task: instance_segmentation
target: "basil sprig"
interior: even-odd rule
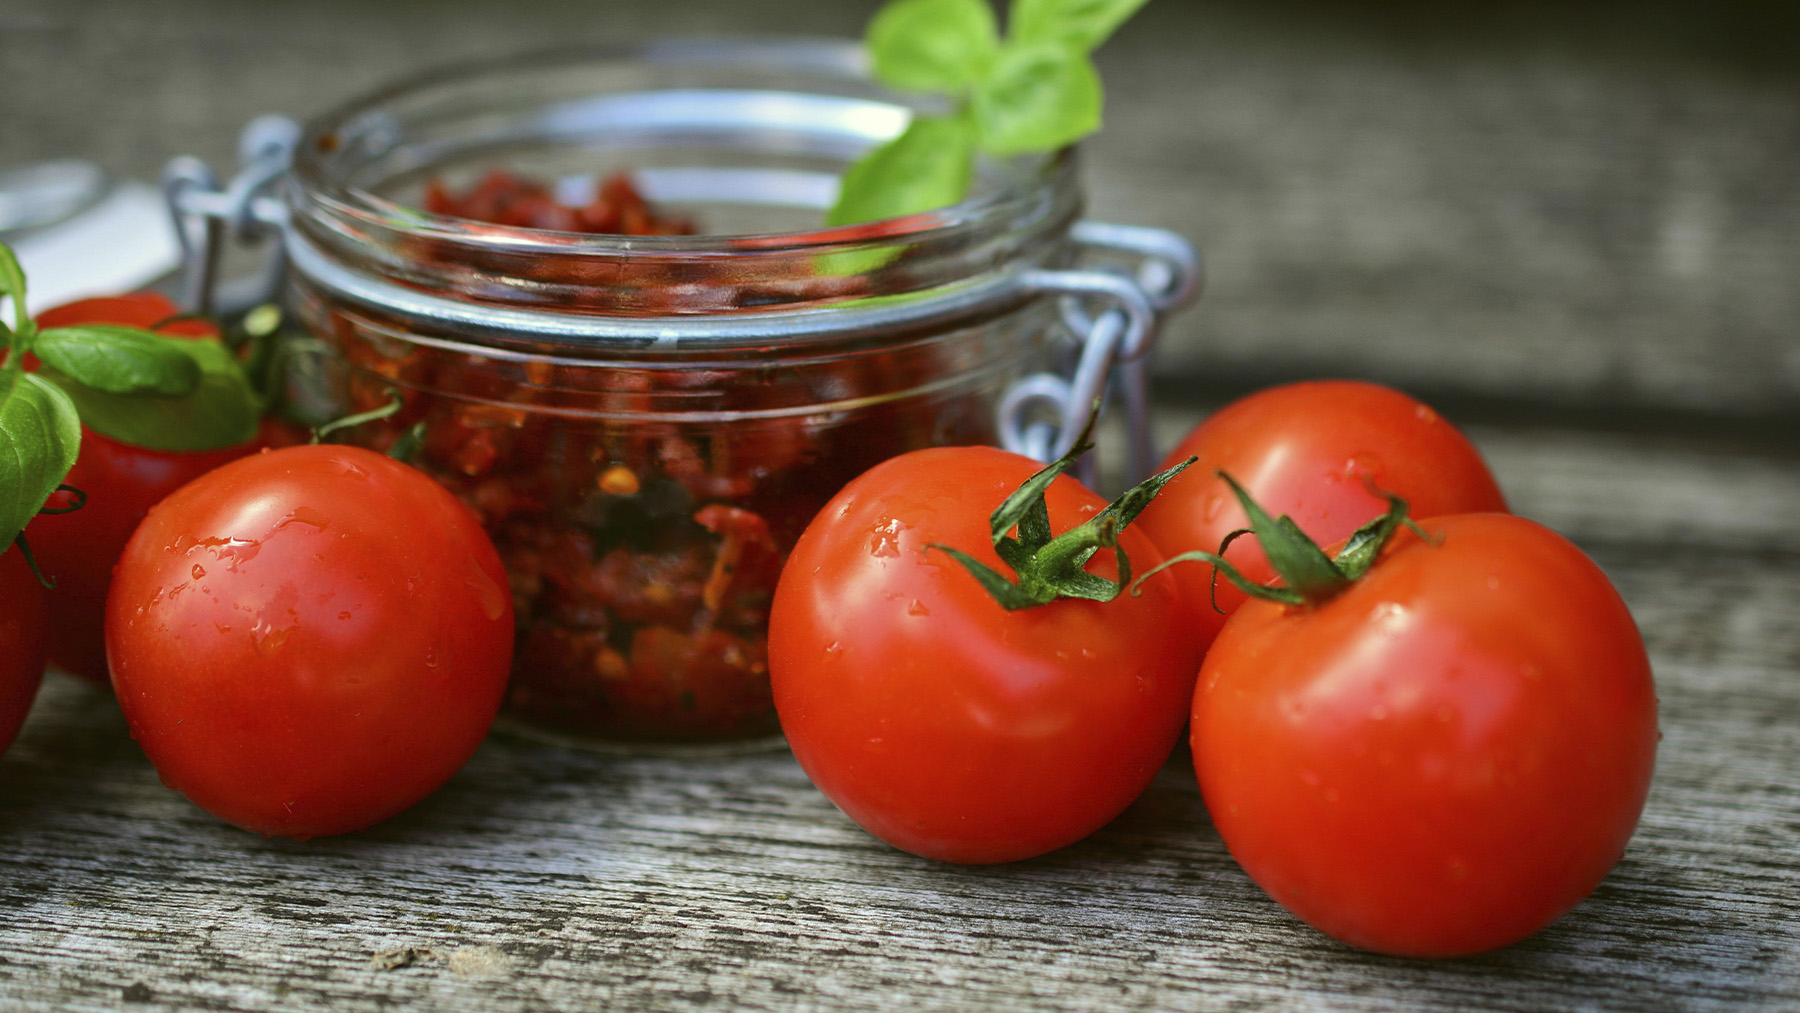
[[[198,451],[243,443],[255,436],[265,404],[235,354],[215,339],[182,340],[139,329],[108,325],[87,325],[39,329],[25,310],[26,280],[13,251],[0,242],[0,297],[12,297],[12,326],[0,321],[0,551],[11,545],[65,477],[78,455],[82,425],[118,441],[157,450]],[[40,362],[37,372],[25,372],[26,354],[34,355]]]
[[[9,548],[75,463],[80,441],[80,423],[76,409],[68,395],[40,377],[13,370],[0,371],[0,552]]]
[[[978,154],[1008,156],[1056,150],[1100,129],[1104,90],[1090,54],[1148,0],[1011,0],[1008,35],[1002,39],[989,0],[892,0],[871,22],[864,41],[877,79],[898,89],[942,93],[949,101],[950,111],[933,115],[916,114],[903,134],[868,153],[847,171],[827,224],[844,225],[915,213],[958,203],[968,194]]]

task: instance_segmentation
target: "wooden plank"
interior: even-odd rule
[[[1114,825],[1068,850],[1015,866],[969,870],[917,860],[876,843],[834,811],[783,752],[695,758],[605,756],[496,735],[450,785],[416,809],[363,835],[310,842],[266,841],[220,825],[156,783],[105,694],[57,677],[0,772],[0,1006],[368,1009],[413,1002],[451,1010],[516,1010],[609,1004],[687,1009],[1175,1009],[1206,1005],[1329,1009],[1764,1008],[1800,1005],[1800,770],[1800,573],[1791,555],[1706,545],[1706,524],[1688,548],[1648,554],[1626,540],[1593,546],[1633,607],[1654,655],[1665,735],[1647,815],[1624,860],[1591,899],[1546,933],[1506,951],[1462,962],[1403,961],[1355,953],[1306,929],[1260,895],[1224,852],[1180,760]],[[1525,471],[1542,459],[1603,460],[1627,474],[1633,458],[1580,437],[1537,455],[1528,442],[1493,456]],[[1754,499],[1787,468],[1777,461],[1722,484],[1727,507]],[[1599,503],[1615,479],[1599,467],[1569,467],[1572,503]],[[1649,458],[1643,469],[1691,489],[1707,461]]]

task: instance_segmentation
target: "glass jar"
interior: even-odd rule
[[[239,193],[239,214],[280,228],[290,309],[335,354],[300,394],[346,413],[401,400],[397,414],[353,430],[351,438],[382,450],[407,439],[417,463],[479,514],[509,570],[519,626],[507,715],[558,735],[614,741],[712,741],[757,738],[775,732],[764,645],[769,602],[784,555],[812,516],[844,483],[884,458],[926,446],[1003,442],[1048,455],[1071,436],[1069,400],[1103,390],[1114,358],[1142,356],[1158,310],[1191,292],[1178,238],[1153,234],[1175,268],[1158,296],[1116,273],[1071,270],[1090,245],[1144,255],[1145,232],[1079,223],[1076,151],[983,164],[973,197],[951,208],[869,225],[818,228],[844,166],[903,128],[914,107],[866,80],[858,47],[846,43],[674,42],[626,52],[578,52],[459,67],[388,89],[311,123],[297,139],[278,214]],[[421,211],[428,179],[460,186],[495,168],[549,182],[578,204],[601,177],[627,170],[652,203],[701,223],[703,236],[601,236],[499,226]]]

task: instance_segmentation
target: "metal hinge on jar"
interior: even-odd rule
[[[999,431],[1003,448],[1043,461],[1053,460],[1069,450],[1097,401],[1103,404],[1114,387],[1126,406],[1129,447],[1126,484],[1150,475],[1156,461],[1149,415],[1149,356],[1165,314],[1195,299],[1203,283],[1202,261],[1192,243],[1168,230],[1083,220],[1073,227],[1070,238],[1100,265],[1081,270],[1041,270],[1025,273],[1023,283],[1038,294],[1058,297],[1063,323],[1078,340],[1079,352],[1069,373],[1044,372],[1022,378],[1009,389],[999,408]],[[1080,464],[1080,478],[1090,486],[1096,485],[1097,467],[1092,454]]]
[[[182,250],[181,305],[190,312],[217,314],[237,313],[276,299],[287,268],[282,233],[287,221],[286,207],[274,193],[288,171],[302,130],[295,121],[278,115],[264,115],[250,122],[239,135],[239,157],[243,168],[223,187],[207,163],[190,156],[177,157],[167,164],[161,181]],[[258,273],[223,283],[218,278],[220,257],[226,241],[247,246],[268,246],[264,261]]]

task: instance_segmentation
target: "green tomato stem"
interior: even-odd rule
[[[1356,530],[1335,557],[1331,557],[1286,514],[1273,519],[1232,476],[1221,470],[1215,474],[1229,486],[1252,523],[1250,528],[1234,530],[1227,535],[1216,552],[1197,550],[1178,553],[1142,576],[1131,588],[1132,595],[1139,594],[1143,582],[1166,568],[1183,562],[1201,562],[1213,565],[1214,593],[1212,608],[1223,613],[1216,601],[1216,579],[1222,575],[1247,596],[1293,606],[1317,605],[1343,592],[1368,572],[1384,548],[1402,526],[1431,543],[1431,537],[1408,517],[1408,505],[1402,497],[1384,493],[1389,509]],[[1252,582],[1223,557],[1231,542],[1247,533],[1254,533],[1281,583],[1277,586]]]

